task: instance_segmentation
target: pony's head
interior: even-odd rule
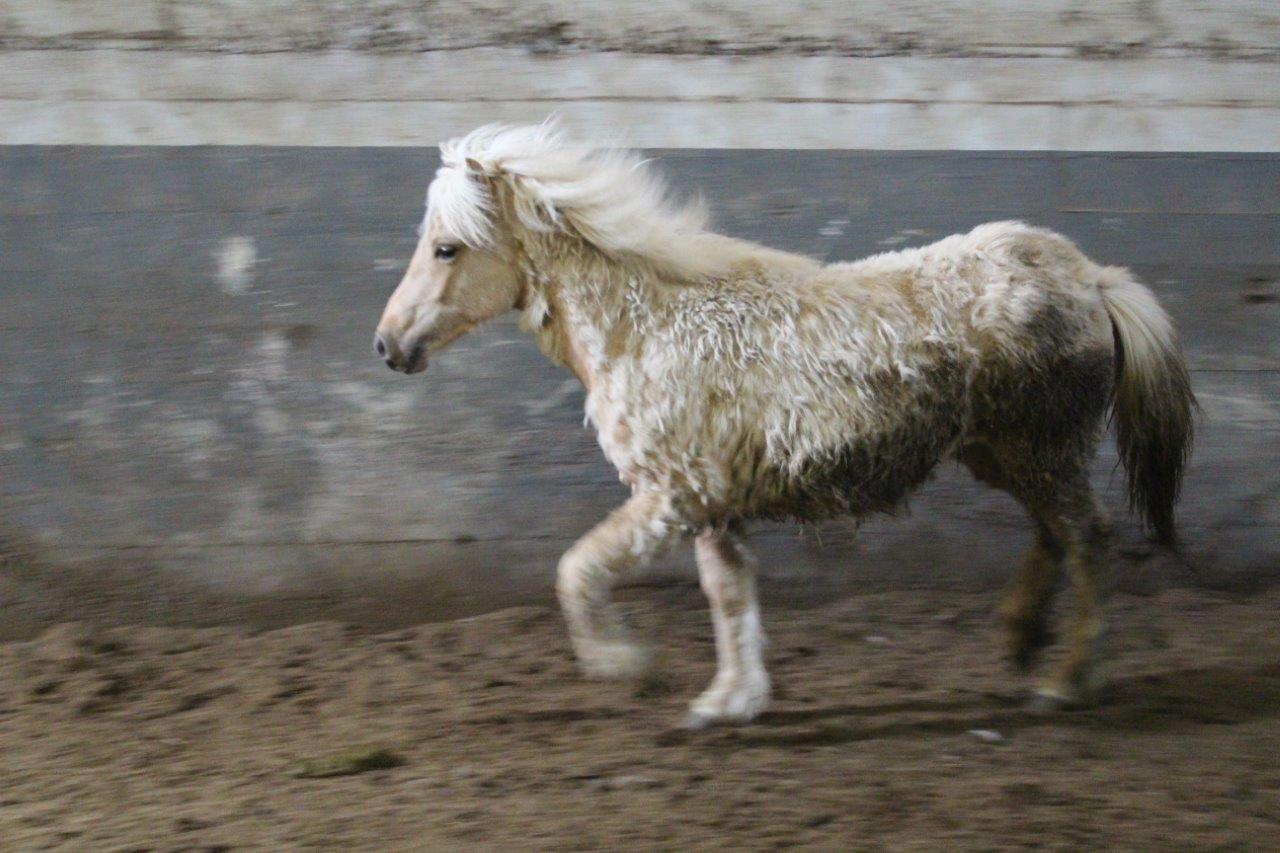
[[[664,275],[679,278],[694,274],[702,262],[692,239],[705,233],[702,208],[668,203],[664,185],[643,168],[644,163],[630,153],[591,148],[567,142],[552,122],[530,126],[489,125],[441,146],[442,166],[429,187],[420,241],[404,277],[387,304],[375,336],[374,349],[392,369],[411,374],[425,369],[427,356],[494,315],[523,306],[529,289],[527,254],[522,258],[522,235],[562,233],[610,257],[645,264]]]
[[[419,228],[420,240],[405,274],[386,305],[375,335],[374,349],[390,368],[409,374],[425,370],[428,353],[443,347],[480,323],[519,304],[524,289],[510,237],[495,227],[495,199],[492,179],[477,159],[459,155],[460,141],[442,146],[443,164],[428,188],[426,213]]]

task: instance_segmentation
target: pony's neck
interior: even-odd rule
[[[552,360],[569,368],[589,391],[606,378],[619,358],[630,352],[637,339],[635,317],[655,295],[655,273],[638,264],[629,264],[610,257],[574,237],[560,234],[525,233],[520,240],[525,262],[526,296],[521,325],[532,332],[539,348]]]

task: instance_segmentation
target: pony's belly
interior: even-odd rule
[[[853,442],[808,462],[797,472],[775,468],[767,471],[751,486],[753,515],[774,519],[823,520],[842,516],[892,512],[915,489],[928,480],[959,434],[957,426],[946,430],[913,435],[887,434]]]
[[[844,429],[827,423],[814,427],[832,439],[825,450],[809,451],[797,465],[794,456],[782,463],[761,465],[755,482],[746,484],[760,515],[773,518],[790,516],[807,520],[893,511],[918,486],[925,482],[956,444],[965,430],[968,409],[963,374],[954,359],[940,359],[917,369],[915,379],[887,378],[879,382],[875,392],[849,408],[851,421]]]

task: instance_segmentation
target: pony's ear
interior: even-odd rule
[[[469,157],[465,159],[465,164],[469,173],[481,176],[485,175],[485,170],[481,163],[475,159]]]

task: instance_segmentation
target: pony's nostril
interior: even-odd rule
[[[377,355],[385,358],[387,355],[387,348],[385,343],[381,336],[382,335],[375,335],[375,339],[374,348]]]

